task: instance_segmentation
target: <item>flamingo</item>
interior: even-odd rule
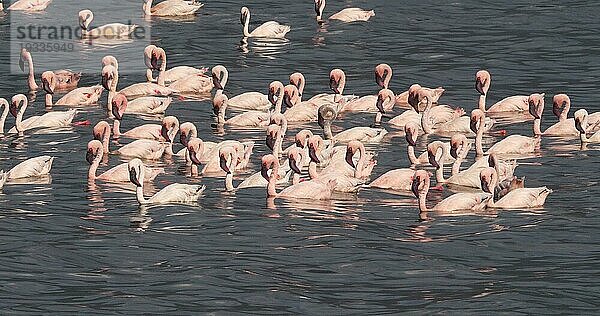
[[[88,178],[90,181],[99,180],[109,182],[128,182],[130,181],[127,162],[120,164],[110,169],[99,175],[95,175],[97,170],[105,152],[104,151],[104,145],[98,140],[94,139],[89,142],[87,146],[86,160],[90,165],[88,172]],[[145,167],[145,174],[144,181],[149,182],[153,181],[158,175],[164,173],[164,168],[153,168]]]
[[[561,136],[576,135],[580,135],[574,124],[574,119],[564,119],[553,125],[548,128],[544,131],[541,130],[541,121],[543,113],[544,107],[544,94],[531,94],[528,99],[529,109],[529,113],[533,116],[534,120],[533,127],[533,133],[537,136],[542,135]],[[557,113],[557,106],[553,106],[553,112]]]
[[[4,128],[6,119],[9,113],[9,108],[10,106],[8,101],[4,98],[0,98],[0,107],[2,107],[2,113],[0,117],[0,135],[3,135],[4,133]]]
[[[18,11],[41,11],[45,10],[52,0],[18,0],[8,7],[7,10]]]
[[[59,80],[57,75],[51,71],[47,71],[41,74],[43,88],[46,93],[45,100],[45,106],[50,107],[56,105],[85,106],[96,105],[101,95],[104,90],[102,86],[98,85],[87,87],[80,87],[70,91],[54,103],[53,100],[53,95],[56,91]]]
[[[231,140],[227,140],[220,143],[215,146],[206,154],[201,157],[206,163],[201,173],[204,175],[216,175],[224,173],[220,166],[219,150],[225,146],[232,146],[238,153],[238,162],[235,167],[239,170],[244,169],[247,165],[250,159],[253,150],[254,142],[248,142],[242,143],[238,141]]]
[[[120,127],[123,115],[118,109],[118,107],[113,107],[113,114],[115,117],[113,124],[113,137],[116,138],[123,137],[139,139],[149,139],[159,141],[165,141],[171,137],[166,135],[176,135],[179,130],[179,122],[177,118],[173,116],[167,116],[163,118],[161,124],[144,124],[131,129],[123,133],[120,132]]]
[[[167,70],[167,59],[165,50],[163,48],[152,45],[148,45],[144,50],[144,59],[145,63],[148,68],[146,72],[148,82],[153,82],[155,81],[152,74],[153,69],[158,69],[159,73],[156,79],[156,83],[163,86],[167,83],[169,84],[192,75],[202,75],[206,73],[207,68],[198,68],[187,66],[178,66]],[[160,59],[161,65],[157,68],[157,64]],[[182,0],[174,0],[178,2]]]
[[[217,124],[224,124],[236,126],[263,126],[267,124],[270,116],[270,114],[265,112],[259,111],[247,111],[226,120],[225,117],[225,113],[229,102],[227,97],[224,93],[220,92],[213,99],[213,112],[217,118]]]
[[[316,121],[318,116],[317,112],[318,112],[319,105],[309,100],[309,101],[300,102],[300,95],[298,89],[295,85],[290,84],[284,87],[284,95],[283,100],[287,107],[287,109],[283,115],[286,117],[287,121],[292,122],[297,122]]]
[[[185,204],[190,203],[194,203],[198,201],[205,189],[205,185],[194,185],[175,183],[169,185],[158,192],[148,199],[145,198],[143,192],[143,185],[145,177],[145,168],[143,162],[139,159],[136,158],[128,162],[128,168],[131,182],[136,185],[136,196],[137,200],[140,205],[155,204],[181,203]]]
[[[272,105],[268,98],[268,96],[260,92],[246,92],[228,99],[228,106],[242,109],[253,110],[266,111],[270,109]],[[229,75],[228,71],[223,65],[218,65],[213,68],[212,76],[214,88],[218,89],[217,94],[224,89],[228,81]]]
[[[13,180],[36,177],[49,176],[52,166],[55,157],[45,155],[42,156],[31,158],[19,163],[8,171],[3,177],[6,177],[6,181]]]
[[[95,29],[90,29],[90,25],[93,20],[94,16],[92,11],[87,9],[79,11],[79,24],[82,30],[82,37],[99,38],[124,39],[129,38],[138,26],[134,24],[132,25],[127,25],[120,23],[114,23],[108,24],[94,28]]]
[[[290,26],[280,24],[275,21],[268,21],[257,27],[251,32],[249,32],[250,10],[246,7],[242,7],[240,13],[240,21],[243,26],[243,32],[244,38],[252,37],[265,38],[285,38],[285,35],[291,30]]]
[[[528,96],[522,95],[509,96],[499,101],[491,106],[486,110],[486,99],[491,83],[491,76],[489,72],[485,70],[481,70],[476,73],[475,89],[480,93],[478,108],[483,111],[491,113],[496,112],[523,112],[528,111]]]
[[[498,142],[488,149],[487,153],[494,153],[498,155],[525,155],[533,153],[538,149],[539,149],[541,140],[539,137],[530,137],[519,135],[511,135]],[[479,109],[476,109],[471,112],[470,128],[476,135],[475,144],[476,152],[478,157],[484,154],[482,143],[483,135],[483,129],[480,127],[485,125],[485,112]]]
[[[458,211],[481,211],[485,209],[487,201],[490,197],[488,194],[482,193],[456,193],[446,198],[437,204],[432,208],[428,208],[426,204],[427,196],[430,186],[430,176],[428,172],[424,170],[419,170],[414,173],[411,188],[411,190],[417,199],[419,204],[419,209],[421,213],[431,212],[448,213],[458,213]]]
[[[353,140],[358,140],[362,142],[369,143],[380,142],[387,133],[387,130],[383,128],[359,127],[354,127],[339,133],[334,136],[331,129],[331,123],[337,116],[337,111],[331,105],[322,105],[318,111],[318,121],[319,125],[323,130],[326,139],[330,139],[336,142],[343,143],[347,143]]]
[[[329,17],[330,20],[338,20],[346,23],[360,21],[368,21],[372,16],[376,16],[374,10],[365,10],[358,8],[346,8]],[[326,4],[326,0],[315,0],[315,6],[316,18],[317,22],[322,23],[322,15]]]
[[[114,108],[118,106],[120,111],[123,113],[154,114],[164,114],[169,106],[171,105],[172,101],[172,97],[157,97],[153,96],[141,97],[128,101],[125,95],[120,93],[117,93],[112,100],[111,111],[114,111]]]
[[[172,94],[177,91],[169,87],[164,87],[154,83],[143,82],[145,83],[137,83],[124,88],[118,92],[128,98],[151,95],[167,96]],[[114,97],[117,93],[117,89],[119,77],[118,69],[112,65],[105,65],[102,70],[102,86],[109,92],[107,101],[109,114],[112,112],[112,102]]]
[[[266,143],[269,148],[273,150],[273,154],[277,157],[283,152],[282,143],[285,137],[287,130],[288,123],[286,117],[279,113],[275,113],[277,114],[272,115],[269,121],[269,125],[267,131]]]
[[[495,189],[498,181],[498,177],[495,168],[486,168],[480,172],[481,186],[485,192],[489,193],[493,196],[487,201],[487,207],[492,208],[517,209],[543,207],[549,194],[553,192],[552,190],[546,187],[530,188],[518,188],[511,191],[497,201],[494,201]]]
[[[545,135],[579,135],[579,132],[575,126],[574,118],[568,118],[571,102],[569,96],[565,94],[556,94],[553,98],[553,114],[558,118],[559,122],[547,128],[543,133]],[[596,112],[588,116],[588,123],[590,123],[587,132],[597,131],[600,127],[600,112]]]
[[[82,73],[75,73],[69,70],[57,70],[52,72],[57,76],[57,82],[56,89],[60,90],[76,88],[80,80]],[[31,53],[24,48],[22,48],[19,62],[19,66],[22,71],[24,71],[24,65],[26,61],[28,65],[28,81],[29,91],[34,91],[40,89],[35,80],[35,74],[33,61]]]
[[[392,78],[393,73],[392,69],[388,64],[382,63],[376,66],[374,71],[375,75],[375,81],[378,86],[383,89],[389,89],[389,85]]]
[[[104,56],[101,61],[101,67],[103,68],[106,66],[110,65],[114,67],[118,70],[118,61],[115,57],[111,55],[106,55],[108,56]]]
[[[404,129],[405,133],[405,138],[407,142],[407,150],[408,158],[412,165],[425,165],[429,164],[429,160],[427,150],[417,157],[415,153],[415,149],[417,140],[419,135],[419,129],[418,125],[412,122],[410,122],[405,125]],[[445,148],[444,157],[444,163],[451,164],[455,162],[455,158],[450,155],[450,143],[443,143]]]
[[[574,115],[575,126],[580,134],[580,139],[582,144],[591,143],[600,143],[600,131],[595,133],[590,137],[588,139],[586,132],[588,128],[588,113],[586,109],[581,109],[576,111]]]
[[[172,154],[172,146],[173,140],[176,134],[174,130],[164,133],[160,133],[167,139],[167,144],[158,141],[146,139],[139,139],[125,145],[113,152],[110,152],[109,147],[111,132],[110,125],[105,121],[101,121],[94,127],[93,131],[94,139],[101,141],[103,145],[103,149],[104,153],[109,153],[134,158],[138,158],[148,160],[157,160],[161,158],[165,152],[168,154]]]
[[[196,0],[167,0],[159,3],[152,7],[153,0],[144,0],[143,7],[144,14],[148,16],[183,16],[195,14],[204,4],[203,4]]]
[[[219,149],[219,155],[220,165],[223,171],[226,173],[225,184],[226,191],[230,192],[235,190],[233,183],[233,174],[235,170],[238,160],[238,154],[234,147],[229,146],[225,146]]]
[[[40,116],[33,116],[23,121],[23,116],[28,106],[28,100],[26,96],[22,94],[18,94],[12,97],[10,108],[10,112],[13,117],[15,117],[15,126],[7,133],[21,133],[28,130],[42,128],[48,128],[65,127],[70,125],[76,114],[76,110],[72,109],[64,112],[53,111]]]
[[[261,160],[261,175],[268,181],[267,190],[267,197],[272,198],[277,197],[299,199],[326,200],[331,198],[337,181],[335,179],[329,180],[326,184],[318,181],[305,181],[288,187],[277,194],[275,187],[279,173],[280,164],[278,159],[272,154],[267,154]]]

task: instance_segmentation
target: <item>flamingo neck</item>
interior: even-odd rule
[[[283,98],[284,92],[283,94],[283,89],[280,89],[275,106],[275,112],[273,113],[278,113],[276,114],[282,113],[282,108]]]
[[[421,119],[421,124],[423,129],[426,134],[432,134],[434,131],[431,125],[430,117],[429,114],[432,104],[431,100],[428,96],[426,106],[422,114]]]
[[[172,142],[167,142],[169,143],[165,145],[165,153],[168,155],[172,155],[170,156],[174,155],[173,148],[173,142],[171,141]]]
[[[463,160],[463,158],[462,156],[458,156],[453,164],[452,168],[452,172],[451,175],[453,176],[459,173],[460,172],[460,168],[462,164]]]
[[[22,120],[26,109],[27,107],[27,101],[24,101],[26,102],[22,105],[17,114],[17,116],[15,120],[15,128],[17,131],[18,132],[23,132],[24,130],[24,128],[22,124]]]
[[[155,80],[153,76],[153,73],[151,69],[147,69],[146,72],[147,81],[150,82],[154,82]],[[157,78],[156,80],[158,80]]]
[[[225,117],[226,108],[227,108],[226,104],[223,104],[219,109],[219,111],[217,117],[217,123],[219,124],[223,124],[226,122]]]
[[[146,0],[143,5],[144,14],[147,15],[151,15],[152,0]]]
[[[478,104],[478,108],[483,111],[485,112],[486,110],[486,95],[480,95]]]
[[[245,18],[243,29],[243,33],[244,37],[250,37],[249,26],[250,14],[249,11],[246,20]]]
[[[228,71],[226,68],[222,73],[221,84],[221,85],[224,89],[228,81]]]
[[[9,113],[9,108],[7,104],[3,106],[5,107],[4,108],[2,114],[0,117],[0,134],[4,134],[4,131],[5,121]]]
[[[495,205],[495,194],[496,186],[498,185],[496,180],[494,178],[491,180],[490,187],[490,191],[491,197],[487,200],[486,205],[488,207],[494,207]],[[498,167],[496,166],[495,168],[497,169]]]
[[[157,79],[157,84],[161,86],[165,86],[165,81],[166,67],[167,63],[166,54],[162,54],[163,61],[162,61],[161,65]]]
[[[436,155],[438,150],[441,150],[442,152],[441,156],[438,162],[438,165],[436,169],[436,181],[439,183],[444,183],[447,181],[444,177],[444,170],[445,156],[446,154],[445,149],[442,145],[437,151],[436,149]]]
[[[271,174],[268,181],[267,192],[267,196],[269,197],[273,197],[277,196],[276,188],[276,184],[278,173],[278,167],[276,162],[271,170]]]
[[[45,98],[45,106],[48,107],[52,107],[53,105],[53,95],[49,93],[46,93]]]
[[[476,156],[479,157],[483,156],[484,153],[482,144],[483,132],[484,118],[481,118],[479,122],[479,126],[477,130],[475,142],[476,152]]]
[[[299,183],[300,183],[300,174],[293,172],[292,184],[295,185]]]
[[[199,175],[199,169],[198,165],[192,163],[191,166],[191,176],[193,176],[194,177]]]
[[[569,111],[570,111],[570,104],[568,101],[565,106],[561,112],[561,113],[558,119],[559,119],[559,123],[560,122],[567,120]]]
[[[533,124],[533,131],[534,135],[541,135],[543,134],[541,130],[541,119],[539,118],[535,118]]]
[[[101,159],[102,161],[103,155],[99,155],[95,157],[92,163],[89,168],[88,173],[88,179],[90,180],[94,180],[98,177],[96,177],[97,169],[99,166]]]
[[[233,169],[229,169],[232,171],[228,173],[227,174],[225,180],[225,186],[227,191],[232,191],[234,190],[233,181]]]
[[[113,123],[113,138],[119,138],[121,135],[120,128],[121,120],[117,119],[115,119]]]
[[[420,213],[421,211],[423,213],[431,211],[427,208],[426,201],[429,188],[429,184],[427,184],[425,188],[421,191],[420,190],[418,198],[419,207]]]
[[[354,176],[354,177],[359,179],[367,175],[363,175],[366,163],[366,156],[364,152],[364,148],[361,147],[359,150],[359,159],[356,165]]]
[[[311,160],[309,164],[308,173],[309,173],[309,177],[313,180],[318,178],[317,165],[317,163]]]
[[[305,86],[305,80],[302,78],[301,77],[299,84],[298,90],[299,94],[299,102],[303,101],[302,100],[303,93]]]
[[[28,77],[28,85],[30,90],[36,90],[39,88],[36,82],[35,81],[35,75],[33,61],[31,55],[28,55],[27,59],[29,72]]]
[[[138,203],[142,205],[144,204],[148,204],[148,201],[145,199],[143,191],[143,186],[137,186],[136,189],[136,196]],[[142,181],[141,183],[143,183]],[[142,180],[143,182],[143,179]]]
[[[589,140],[586,134],[587,133],[581,133],[580,131],[580,141],[583,143],[589,143]]]
[[[415,146],[413,146],[409,144],[407,148],[408,157],[411,163],[412,164],[414,165],[419,164],[419,161],[415,154]]]
[[[377,112],[376,116],[375,117],[375,121],[374,119],[375,124],[380,124],[381,122],[382,117],[382,113],[381,112]]]
[[[107,104],[107,111],[111,117],[113,116],[112,111],[112,102],[114,97],[116,93],[116,92],[111,89],[111,90],[108,91]]]
[[[331,123],[326,121],[323,128],[324,134],[325,139],[329,140],[333,138],[333,136],[331,128]]]
[[[109,147],[110,137],[109,133],[105,133],[103,136],[102,142],[104,151],[104,154],[108,154],[109,152]]]

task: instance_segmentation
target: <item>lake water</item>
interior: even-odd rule
[[[173,182],[206,184],[207,189],[198,206],[164,206],[140,210],[130,186],[86,182],[85,146],[91,138],[91,126],[80,126],[44,133],[0,137],[0,168],[8,169],[26,158],[44,154],[56,156],[50,183],[7,185],[0,195],[0,306],[5,314],[80,313],[243,314],[389,314],[397,312],[471,314],[487,313],[590,314],[597,312],[600,289],[598,282],[600,247],[598,207],[600,153],[593,144],[581,151],[577,137],[543,137],[541,157],[523,161],[516,174],[526,177],[527,187],[548,186],[554,190],[541,210],[501,211],[483,216],[432,216],[422,221],[414,197],[369,189],[324,204],[277,199],[272,206],[266,202],[264,189],[248,189],[226,194],[222,178],[190,178],[184,163],[176,158],[152,164],[165,167],[168,174],[159,176],[148,193]],[[599,111],[596,92],[600,69],[600,39],[597,35],[600,4],[577,0],[542,6],[530,1],[460,1],[442,5],[437,1],[329,1],[325,17],[348,5],[375,9],[376,15],[369,23],[331,23],[317,28],[312,1],[208,1],[198,15],[187,21],[152,19],[152,41],[169,53],[169,67],[225,64],[231,73],[227,94],[266,90],[272,79],[286,82],[290,73],[301,70],[307,78],[306,96],[328,91],[328,72],[335,67],[344,69],[348,77],[347,92],[359,95],[374,94],[373,66],[384,61],[395,70],[391,88],[400,93],[413,83],[447,88],[441,102],[471,109],[478,104],[473,78],[478,69],[488,69],[494,77],[487,104],[514,94],[546,93],[545,127],[555,122],[550,109],[552,94],[568,93],[575,108]],[[203,140],[243,139],[257,141],[249,169],[235,177],[236,184],[260,167],[260,157],[267,152],[264,129],[215,129],[210,101],[175,101],[167,113],[195,123]],[[253,41],[240,47],[239,9],[244,4],[252,10],[252,27],[271,19],[293,26],[287,42],[269,43]],[[381,144],[367,146],[378,154],[374,178],[388,170],[408,166],[403,133],[384,124],[391,132]],[[9,99],[15,94],[27,92],[26,75],[9,72],[8,58],[1,58],[0,96]],[[348,114],[334,123],[339,129],[372,124],[372,114]],[[83,109],[75,120],[95,123],[106,117],[100,106]],[[531,135],[531,122],[497,126],[511,134]],[[100,60],[96,69],[75,69],[85,72],[80,87],[100,82]],[[0,42],[8,44],[9,15],[0,15]],[[145,80],[144,73],[134,72],[120,79],[121,87]],[[43,113],[43,95],[39,93],[28,114]],[[302,127],[320,134],[317,124],[295,125],[288,134],[288,140]],[[129,114],[124,122],[124,130],[147,121]],[[119,46],[110,49],[141,59],[142,53]],[[420,137],[417,151],[422,153],[427,142],[440,137]],[[429,201],[437,201],[451,192],[430,192]],[[55,0],[47,10],[60,10],[65,3]],[[112,155],[109,166],[126,161]],[[485,136],[486,145],[502,137]],[[39,72],[54,65],[37,65]]]

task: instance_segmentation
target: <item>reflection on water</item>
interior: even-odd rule
[[[490,312],[546,314],[549,309],[560,313],[594,314],[598,308],[594,304],[596,281],[589,273],[596,270],[599,219],[596,197],[600,194],[595,166],[600,162],[600,144],[581,146],[577,137],[542,137],[542,149],[533,157],[520,160],[516,175],[525,176],[528,188],[546,185],[554,190],[544,209],[451,213],[419,213],[413,194],[363,187],[357,195],[336,195],[334,201],[267,199],[264,187],[225,192],[223,175],[191,177],[185,161],[175,156],[146,163],[150,167],[162,167],[167,172],[143,187],[147,198],[172,182],[202,184],[208,187],[198,205],[138,206],[132,183],[88,182],[85,149],[95,123],[106,118],[104,94],[98,106],[79,108],[75,121],[89,121],[91,125],[31,131],[21,135],[0,135],[0,167],[6,170],[25,159],[45,154],[56,156],[51,177],[5,186],[0,193],[1,280],[6,286],[0,304],[11,313],[71,313],[189,314],[201,312],[272,314],[386,314],[404,311],[417,313],[480,314]],[[414,83],[447,89],[440,102],[459,105],[469,112],[476,106],[479,95],[474,88],[474,72],[485,67],[493,76],[488,105],[510,95],[546,92],[546,103],[555,93],[569,93],[574,109],[585,107],[591,113],[599,110],[595,94],[600,68],[596,35],[598,7],[585,1],[543,6],[520,2],[482,4],[472,1],[444,4],[431,2],[349,1],[346,6],[373,7],[377,14],[369,23],[315,23],[311,4],[269,1],[252,5],[256,21],[279,20],[293,27],[286,40],[249,39],[240,43],[239,4],[224,2],[207,3],[197,16],[175,19],[153,17],[143,22],[152,26],[152,42],[167,49],[169,67],[225,64],[231,74],[226,93],[231,97],[251,90],[265,93],[271,80],[287,83],[290,72],[301,71],[306,77],[305,99],[318,93],[329,93],[327,75],[332,68],[344,68],[348,77],[346,92],[360,96],[377,94],[372,68],[379,62],[389,63],[394,71],[390,88],[398,94]],[[230,139],[256,142],[249,166],[234,176],[235,186],[260,168],[260,157],[267,152],[264,128],[241,128],[215,125],[209,94],[177,96],[166,114],[194,123],[202,140],[214,142]],[[397,107],[385,116],[381,125],[390,131],[382,143],[366,146],[378,156],[373,178],[391,169],[409,167],[404,132],[386,123],[404,110]],[[497,120],[495,130],[483,138],[484,149],[511,134],[531,135],[533,125],[528,116],[489,115]],[[83,52],[143,62],[142,53],[123,44],[94,42],[91,46],[81,42]],[[1,60],[0,96],[7,98],[28,91],[24,72],[10,73],[7,58]],[[84,72],[80,86],[99,84],[100,59],[78,61],[70,68]],[[353,126],[370,126],[374,114],[347,114],[335,121],[335,133]],[[125,115],[123,130],[161,120],[163,116]],[[43,90],[31,94],[27,116],[46,113]],[[145,81],[145,73],[124,67],[119,87]],[[312,124],[291,124],[284,143],[290,145],[296,132],[304,127],[321,136],[321,129]],[[415,153],[422,154],[431,140],[448,141],[448,135],[419,136]],[[97,173],[127,161],[124,157],[105,155]],[[451,187],[442,191],[431,190],[426,203],[434,205],[457,189]],[[0,38],[7,39],[8,19],[0,12]],[[557,122],[548,105],[541,129]],[[111,150],[133,140],[124,138],[111,143]],[[53,64],[39,63],[37,71],[53,69]],[[472,151],[462,168],[476,161]],[[6,128],[14,126],[14,118],[8,116]],[[57,8],[64,4],[55,0],[51,5]],[[65,111],[64,107],[56,106],[51,111]],[[71,14],[63,18],[76,24]]]

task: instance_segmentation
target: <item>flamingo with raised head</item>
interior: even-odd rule
[[[120,23],[112,23],[104,25],[91,29],[90,25],[94,18],[93,12],[87,9],[85,10],[81,10],[78,15],[79,19],[79,25],[81,28],[83,37],[94,38],[124,39],[128,39],[138,26],[134,24],[132,25],[128,25]]]
[[[243,26],[243,36],[246,38],[250,37],[261,38],[285,38],[285,35],[291,30],[290,26],[283,25],[275,21],[271,21],[265,22],[259,26],[255,28],[252,32],[249,32],[250,10],[246,7],[242,7],[240,11],[240,21]]]
[[[7,133],[21,133],[28,130],[42,128],[53,128],[70,126],[77,112],[74,108],[64,112],[54,111],[46,113],[40,116],[32,116],[25,120],[22,119],[28,106],[28,100],[26,96],[22,94],[17,95],[13,96],[9,109],[12,116],[15,117],[15,126]]]
[[[480,96],[478,106],[479,109],[485,112],[524,112],[528,111],[528,96],[522,95],[509,96],[499,101],[486,109],[486,99],[491,83],[491,74],[486,70],[481,70],[476,73],[475,87]]]
[[[338,20],[347,23],[351,22],[364,21],[368,21],[371,17],[375,16],[374,10],[365,10],[358,8],[353,7],[349,8],[345,8],[329,17],[329,20]],[[326,4],[326,0],[315,0],[315,6],[316,18],[317,22],[321,23],[323,22],[322,15]]]
[[[105,152],[104,151],[104,145],[98,140],[94,139],[89,142],[87,146],[86,160],[90,165],[88,172],[88,180],[94,181],[95,180],[99,180],[109,182],[128,182],[130,181],[127,162],[120,164],[106,171],[99,175],[97,175],[97,170]],[[145,166],[145,174],[144,181],[148,182],[152,181],[160,174],[164,173],[164,168],[152,168]]]
[[[81,77],[82,73],[76,73],[70,70],[56,70],[52,72],[56,75],[57,79],[56,90],[72,89],[77,87]],[[19,62],[19,66],[22,71],[24,71],[24,65],[26,61],[28,65],[28,86],[31,91],[40,89],[35,80],[35,76],[34,65],[31,53],[24,48],[22,48]]]
[[[89,87],[80,87],[70,91],[63,96],[55,103],[53,101],[53,96],[57,88],[57,85],[59,81],[58,77],[53,71],[47,71],[42,73],[41,77],[43,88],[46,93],[45,102],[46,107],[58,106],[59,105],[82,106],[87,106],[96,105],[104,89],[101,85],[97,85]]]
[[[576,128],[580,134],[580,139],[582,144],[591,143],[600,143],[600,131],[594,133],[591,137],[587,137],[587,130],[589,125],[588,120],[588,113],[586,109],[581,109],[576,111],[574,115],[574,123]]]
[[[143,163],[140,159],[134,159],[128,162],[129,173],[131,182],[136,185],[136,196],[137,200],[140,205],[155,204],[180,203],[186,204],[189,203],[194,203],[198,201],[205,189],[205,185],[194,185],[175,183],[169,185],[158,192],[148,199],[144,198],[143,185],[145,177],[145,167]]]

